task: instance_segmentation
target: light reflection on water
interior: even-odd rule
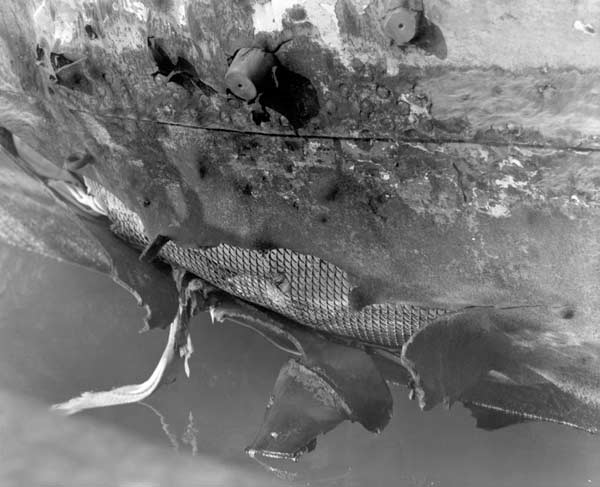
[[[372,435],[356,424],[344,423],[324,437],[320,437],[315,451],[302,457],[298,464],[282,462],[271,464],[280,469],[272,474],[297,484],[326,485],[498,486],[507,485],[573,486],[596,485],[600,482],[600,468],[597,461],[600,444],[598,438],[557,425],[536,423],[519,425],[492,433],[476,430],[467,410],[458,405],[449,412],[439,408],[424,414],[408,399],[406,388],[392,387],[395,416],[381,435]],[[100,390],[145,379],[160,356],[167,332],[155,331],[140,335],[143,314],[129,295],[104,276],[2,246],[2,277],[0,302],[0,385],[52,405],[89,389]],[[148,399],[148,406],[138,404],[87,411],[81,414],[110,424],[167,450],[176,446],[181,455],[211,454],[232,465],[241,465],[257,470],[264,468],[244,454],[244,447],[251,443],[261,423],[267,399],[286,355],[249,330],[230,324],[212,325],[206,314],[195,320],[192,333],[195,349],[191,362],[191,379],[180,378]]]

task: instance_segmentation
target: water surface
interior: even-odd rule
[[[379,435],[370,434],[357,424],[343,423],[329,434],[319,438],[316,450],[303,456],[298,463],[280,461],[270,464],[279,469],[270,474],[283,485],[353,486],[358,485],[447,486],[584,486],[600,484],[599,439],[583,432],[548,423],[524,423],[491,433],[476,429],[469,412],[458,404],[449,411],[439,407],[424,414],[407,397],[407,388],[392,386],[394,412],[390,425]],[[0,264],[3,270],[0,282],[0,387],[24,394],[47,405],[68,399],[87,389],[99,390],[145,380],[156,364],[166,340],[166,332],[158,330],[139,335],[143,312],[129,295],[105,276],[5,246],[0,247]],[[183,456],[211,455],[231,465],[264,472],[265,467],[244,454],[244,448],[251,443],[261,423],[267,401],[280,368],[288,357],[252,331],[229,323],[212,325],[206,313],[194,320],[192,333],[195,349],[191,362],[191,379],[179,376],[176,382],[161,389],[147,401],[148,406],[138,404],[87,411],[80,415],[114,427],[168,451],[175,449]]]

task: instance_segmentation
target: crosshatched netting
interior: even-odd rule
[[[350,308],[349,297],[353,288],[348,274],[339,268],[316,257],[297,253],[287,249],[277,249],[266,251],[244,249],[223,244],[207,249],[183,248],[172,242],[167,242],[158,255],[168,262],[181,267],[234,296],[265,307],[305,325],[330,333],[385,347],[400,347],[415,331],[446,311],[438,308],[427,308],[401,303],[369,305],[360,310]],[[127,209],[121,201],[96,183],[86,180],[90,193],[106,208],[114,232],[123,239],[142,248],[149,243],[141,220],[135,213]]]

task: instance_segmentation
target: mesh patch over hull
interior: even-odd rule
[[[418,329],[447,311],[439,308],[425,308],[402,303],[369,305],[358,312],[349,307],[349,297],[353,288],[348,274],[339,268],[316,257],[297,253],[287,249],[277,249],[266,251],[248,250],[224,244],[208,249],[197,249],[183,248],[172,242],[168,242],[159,253],[160,257],[187,270],[217,287],[237,297],[270,309],[309,327],[379,346],[394,348],[400,347]],[[141,219],[131,211],[115,196],[93,181],[85,180],[90,192],[106,209],[113,224],[112,230],[123,239],[141,248],[149,244]]]

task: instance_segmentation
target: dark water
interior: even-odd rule
[[[600,484],[599,438],[563,426],[541,423],[525,423],[491,433],[476,429],[468,411],[458,404],[449,411],[439,408],[423,414],[408,398],[406,388],[392,386],[395,407],[391,423],[379,436],[367,432],[358,424],[344,423],[327,435],[319,438],[316,450],[303,456],[298,463],[284,462],[272,463],[278,470],[269,475],[288,478],[281,485],[522,486],[583,486]],[[140,334],[142,311],[129,295],[104,276],[8,247],[0,247],[2,278],[0,282],[0,387],[23,394],[49,405],[91,389],[99,390],[145,380],[153,369],[166,342],[166,332],[156,331]],[[264,473],[265,467],[245,455],[244,448],[251,443],[258,430],[271,389],[286,355],[249,330],[229,323],[213,325],[205,314],[193,322],[192,334],[195,350],[191,363],[191,379],[179,376],[176,382],[161,389],[147,401],[149,406],[136,404],[88,411],[80,414],[140,438],[167,451],[175,449],[183,456],[211,455],[230,465]]]

